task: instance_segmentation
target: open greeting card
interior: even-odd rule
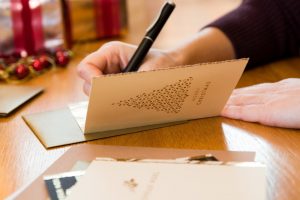
[[[23,118],[26,122],[45,145],[46,147],[50,147],[117,135],[160,127],[189,120],[207,117],[218,116],[245,69],[248,59],[240,59],[227,61],[201,64],[144,72],[137,72],[107,75],[93,78],[92,87],[89,101],[70,105],[69,108],[43,113],[28,115]]]

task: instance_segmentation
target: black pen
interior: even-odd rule
[[[160,32],[171,14],[175,7],[175,5],[173,1],[167,1],[163,7],[162,8],[160,13],[157,18],[151,26],[147,29],[145,37],[143,39],[126,67],[123,71],[124,72],[128,72],[137,71],[139,68],[142,61],[143,61],[152,45]]]

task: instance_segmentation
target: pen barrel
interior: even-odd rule
[[[162,9],[158,18],[157,19],[147,31],[146,36],[150,37],[153,41],[155,40],[162,29],[173,11],[175,7],[175,5],[176,4],[167,2]]]
[[[132,57],[129,62],[127,66],[124,70],[123,72],[127,72],[136,71],[140,68],[139,67],[143,60],[146,56],[147,53],[151,47],[153,43],[153,42],[150,38],[144,37],[142,41]]]
[[[171,14],[175,7],[174,3],[170,1],[167,1],[163,7],[157,19],[148,29],[145,36],[132,57],[129,62],[127,66],[123,71],[124,72],[138,71],[140,65],[144,59],[147,53],[151,47],[154,41],[162,29],[167,20]]]

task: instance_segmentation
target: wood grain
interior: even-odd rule
[[[21,119],[22,115],[65,107],[69,103],[87,99],[82,91],[82,81],[77,77],[76,66],[85,55],[97,49],[107,41],[118,40],[138,44],[148,26],[162,4],[162,0],[151,1],[145,0],[128,0],[129,25],[127,34],[120,38],[113,38],[97,41],[75,44],[74,49],[75,56],[67,69],[56,70],[47,73],[24,84],[25,85],[37,85],[45,87],[45,92],[37,98],[31,101],[9,117],[0,119],[0,199],[4,198],[21,187],[29,183],[45,170],[69,148],[69,146],[47,150],[43,146]],[[192,149],[256,151],[256,160],[266,164],[268,169],[267,179],[268,183],[268,199],[298,199],[300,195],[300,130],[275,128],[264,126],[254,123],[250,123],[218,117],[195,120],[181,125],[136,133],[88,142],[96,144],[134,146],[183,148]],[[239,5],[240,0],[176,0],[177,7],[175,11],[155,44],[156,48],[169,48],[193,34],[206,24]],[[263,82],[273,82],[289,77],[300,77],[300,58],[294,58],[276,62],[246,71],[239,82],[238,87],[246,86]]]

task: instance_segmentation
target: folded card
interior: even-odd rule
[[[133,162],[123,161],[118,161],[103,158],[93,161],[81,179],[71,190],[68,200],[91,199],[150,199],[200,199],[213,200],[217,199],[230,200],[262,200],[266,198],[266,170],[265,166],[254,162],[222,162],[214,161],[191,163],[151,160]]]
[[[243,72],[248,61],[248,58],[228,61],[209,63],[151,71],[116,74],[94,77],[92,81],[92,87],[89,102],[71,105],[70,109],[85,134],[111,130],[115,130],[173,122],[215,116],[219,115],[232,91],[235,87]]]

